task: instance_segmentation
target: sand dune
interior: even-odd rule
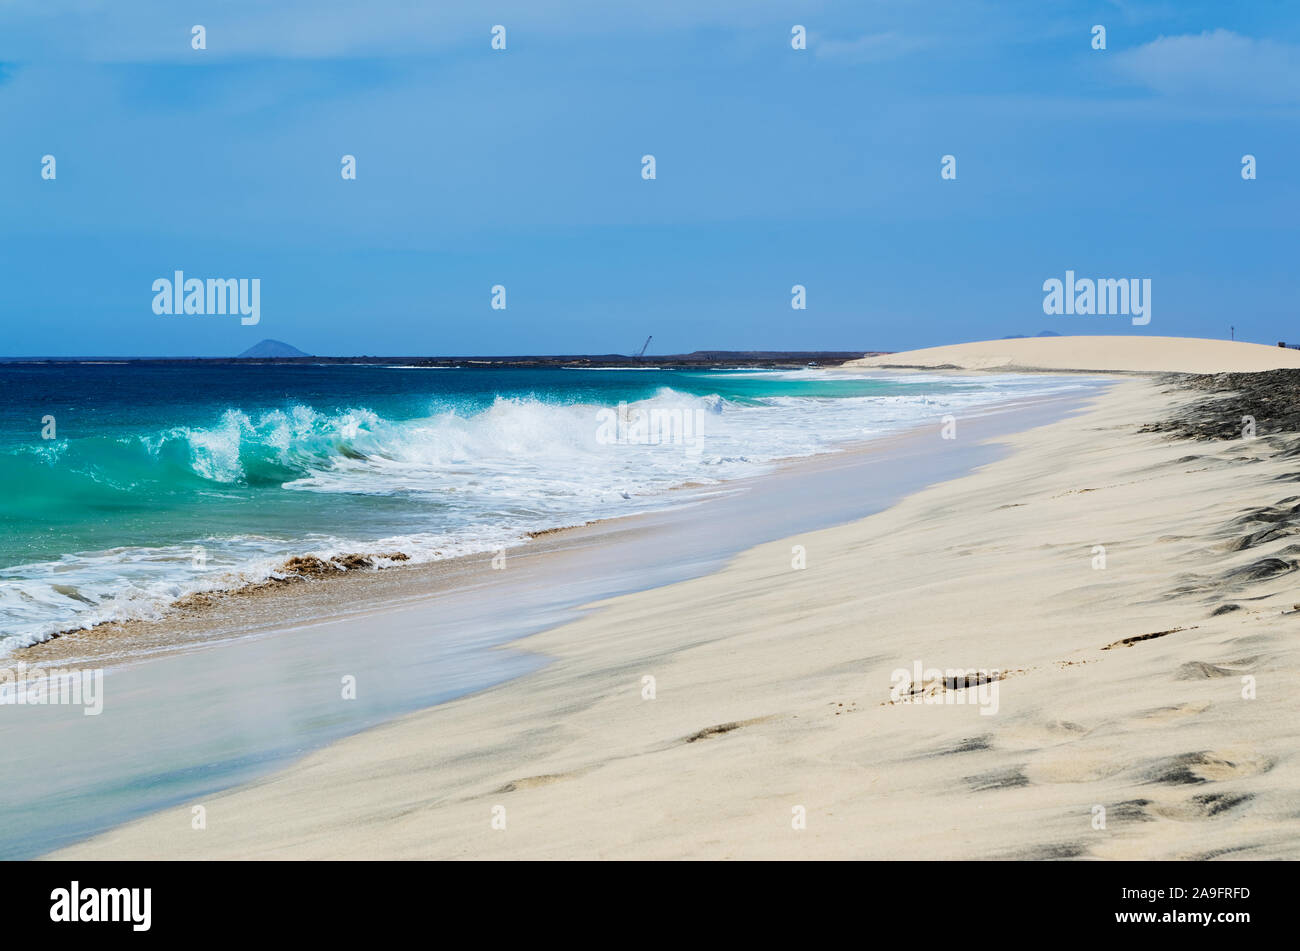
[[[1070,336],[984,341],[915,350],[867,358],[844,365],[851,368],[903,366],[907,367],[1018,370],[1056,370],[1205,373],[1248,372],[1285,368],[1300,368],[1300,350],[1250,343],[1198,338],[1138,336]]]
[[[1121,380],[1086,413],[1011,438],[1016,453],[960,479],[927,489],[866,520],[754,548],[714,575],[605,602],[589,616],[520,642],[555,659],[533,675],[354,736],[249,786],[206,799],[207,829],[191,831],[189,803],[120,828],[57,854],[78,857],[854,858],[1124,858],[1300,857],[1300,693],[1293,689],[1300,660],[1294,574],[1300,549],[1300,474],[1294,437],[1274,436],[1263,419],[1260,438],[1194,442],[1140,429],[1195,397],[1146,380]],[[893,672],[920,664],[921,684],[899,694]],[[951,668],[997,671],[995,681],[946,673]],[[793,569],[792,546],[806,548],[806,569]],[[655,699],[645,698],[646,676],[655,677]]]

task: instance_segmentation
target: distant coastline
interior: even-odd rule
[[[850,361],[884,354],[888,351],[696,351],[688,354],[635,357],[617,354],[587,355],[451,356],[369,356],[332,357],[326,356],[277,357],[131,357],[95,355],[79,356],[0,357],[0,364],[77,364],[89,361],[157,365],[228,364],[249,365],[379,365],[400,364],[408,366],[449,367],[597,367],[602,368],[625,367],[686,368],[719,367],[801,368],[813,363],[823,366],[837,366]]]

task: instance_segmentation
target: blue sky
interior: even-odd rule
[[[1300,274],[1295,237],[1300,215],[1300,7],[1293,3],[858,0],[852,2],[505,0],[489,3],[310,0],[0,0],[0,355],[232,355],[269,336],[321,355],[629,352],[654,333],[653,353],[711,349],[896,349],[1035,332],[1178,335],[1300,341]],[[1071,269],[1083,276],[1152,279],[1152,323],[1136,328],[1124,317],[1044,316],[1043,282]],[[261,278],[261,321],[153,314],[151,282],[180,268],[191,278]],[[790,287],[807,286],[807,311],[790,309]],[[341,155],[356,155],[358,180],[340,178]],[[808,28],[808,50],[790,49],[792,25]],[[489,308],[491,285],[507,287],[507,310]],[[957,156],[957,180],[940,179],[942,155]],[[1258,180],[1242,181],[1241,156],[1257,157]],[[656,155],[657,180],[641,179],[641,155]],[[507,27],[507,50],[490,49],[492,25]],[[207,50],[191,50],[192,25],[207,27]],[[1107,50],[1091,49],[1092,25],[1107,26]],[[56,156],[57,179],[41,180],[41,157]]]

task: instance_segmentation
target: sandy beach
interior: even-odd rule
[[[1181,373],[1256,372],[1287,368],[1300,368],[1300,350],[1235,341],[1179,337],[1142,337],[1097,335],[1015,338],[942,346],[871,357],[849,363],[848,367],[869,368],[950,369],[1015,371],[1041,371],[1060,370],[1117,373]]]
[[[1258,411],[1254,436],[1242,437],[1241,402],[1208,384],[1180,385],[1156,372],[1251,372],[1295,365],[1296,351],[1210,341],[1182,345],[1158,338],[1053,338],[972,345],[865,360],[863,366],[1040,368],[1128,372],[1074,415],[998,439],[1008,452],[968,475],[930,486],[869,517],[752,547],[710,574],[599,602],[581,616],[510,645],[549,662],[508,682],[359,732],[239,788],[172,807],[52,854],[56,858],[556,858],[1190,859],[1300,857],[1300,701],[1285,692],[1296,666],[1293,524],[1300,516],[1295,432]],[[946,442],[937,421],[929,438],[954,449],[979,436],[958,417]],[[351,620],[367,636],[383,635],[383,612]],[[192,827],[196,806],[203,806],[206,828]]]

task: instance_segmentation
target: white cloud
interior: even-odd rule
[[[1215,99],[1232,98],[1247,103],[1300,103],[1300,47],[1270,40],[1255,39],[1221,29],[1196,35],[1164,36],[1134,49],[1114,53],[1114,65],[1121,75],[1164,95]]]
[[[607,0],[498,0],[486,5],[477,0],[371,0],[359,5],[353,0],[223,0],[219,3],[175,0],[0,0],[0,60],[26,61],[67,58],[105,62],[141,62],[191,60],[190,27],[198,23],[208,28],[207,60],[235,57],[321,58],[421,54],[476,40],[486,49],[493,24],[506,25],[511,47],[522,49],[544,37],[559,35],[597,37],[704,27],[736,27],[772,29],[775,42],[788,34],[789,11],[778,0],[659,0],[646,4],[612,4]]]

